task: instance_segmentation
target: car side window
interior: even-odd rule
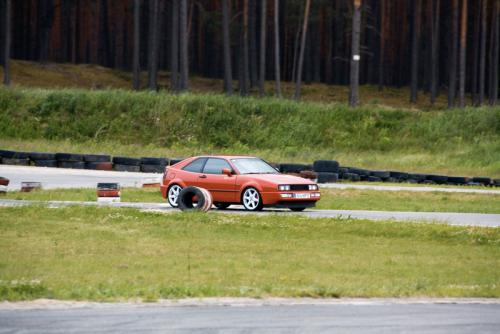
[[[183,170],[190,172],[199,173],[201,173],[201,171],[204,165],[207,158],[198,158],[184,167]]]
[[[227,161],[223,159],[213,158],[209,158],[203,170],[203,173],[210,174],[222,174],[222,170],[225,168],[232,170],[231,166],[230,165]]]

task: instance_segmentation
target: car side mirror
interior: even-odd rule
[[[222,174],[224,174],[228,176],[231,176],[232,174],[232,173],[231,169],[227,168],[223,168],[222,170]]]

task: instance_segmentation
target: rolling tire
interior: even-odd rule
[[[248,187],[250,188],[246,188],[242,194],[241,201],[246,211],[261,211],[263,207],[263,203],[262,198],[258,190],[252,187]]]
[[[229,203],[217,202],[219,203],[214,203],[214,206],[219,210],[224,210],[228,208],[231,204]]]
[[[288,209],[292,210],[290,211],[299,212],[303,211],[307,208],[303,207],[293,207]]]
[[[180,186],[176,184],[174,184],[170,186],[167,191],[167,200],[170,206],[177,208],[178,206],[178,197],[183,188]]]
[[[112,161],[113,161],[113,163],[118,165],[122,165],[139,166],[140,162],[140,159],[124,157],[114,157]]]
[[[56,160],[34,160],[34,165],[38,167],[58,167],[58,161]]]
[[[313,164],[313,170],[316,172],[321,172],[338,173],[339,169],[339,164],[337,161],[333,160],[315,160]]]
[[[206,189],[190,186],[181,190],[178,197],[178,207],[183,211],[201,211],[205,212],[209,210],[212,205],[212,198],[209,192]],[[198,201],[196,206],[194,205],[193,200],[194,197],[197,197]]]

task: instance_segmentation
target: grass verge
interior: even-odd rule
[[[349,189],[344,190],[336,189],[322,189],[322,199],[318,202],[317,209],[379,210],[384,211],[451,212],[496,213],[500,213],[500,194],[450,193],[434,192],[384,191]],[[10,192],[1,198],[14,199],[36,200],[85,201],[96,201],[96,192],[92,189],[59,189],[55,190],[44,190],[27,193],[21,192]],[[123,188],[121,194],[122,202],[164,202],[158,189],[138,188]]]
[[[75,207],[58,209],[26,207],[22,208],[0,208],[0,298],[6,300],[45,298],[86,300],[110,300],[224,296],[264,297],[269,296],[296,297],[400,297],[404,296],[467,297],[500,297],[500,229],[438,225],[329,219],[309,219],[297,216],[242,216],[211,214],[162,214],[125,209]]]

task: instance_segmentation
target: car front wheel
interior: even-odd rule
[[[183,188],[176,184],[174,184],[168,189],[167,198],[169,204],[173,207],[178,207],[178,199],[180,192],[182,189]]]
[[[247,211],[259,211],[263,209],[262,199],[258,191],[254,188],[247,188],[244,192],[242,196],[242,203],[244,207]]]

